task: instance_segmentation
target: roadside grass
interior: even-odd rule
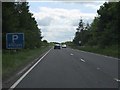
[[[91,47],[93,46],[78,46],[72,45],[71,47],[75,49],[86,51],[100,54],[114,57],[119,58],[120,54],[118,51],[119,51],[118,48],[118,46],[110,46],[105,48],[101,48],[96,46]]]
[[[25,49],[15,52],[11,51],[13,52],[6,50],[8,51],[3,51],[2,56],[2,71],[3,79],[7,77],[13,73],[19,68],[24,65],[26,65],[26,64],[40,56],[41,54],[49,49],[49,47],[40,47],[42,48],[30,49]]]

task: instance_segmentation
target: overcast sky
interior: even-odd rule
[[[54,2],[56,1],[50,2],[29,2],[29,4],[30,8],[29,8],[31,13],[33,13],[36,20],[39,26],[40,29],[41,27],[42,36],[44,36],[43,40],[44,39],[45,39],[50,42],[52,41],[58,42],[62,42],[69,41],[73,39],[75,35],[76,29],[78,26],[79,21],[82,16],[82,18],[84,23],[91,23],[93,20],[96,15],[97,17],[97,11],[100,7],[105,1],[101,0],[103,1],[95,2],[63,2]]]

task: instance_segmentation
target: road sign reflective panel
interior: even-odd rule
[[[17,49],[24,48],[24,33],[7,33],[6,36],[6,48],[9,49]]]

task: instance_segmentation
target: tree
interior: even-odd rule
[[[84,45],[88,42],[89,36],[89,35],[88,31],[90,27],[88,22],[85,27],[84,23],[82,19],[80,19],[79,25],[77,29],[76,28],[77,31],[74,39],[73,42],[78,45]]]
[[[2,5],[2,38],[3,36],[2,41],[2,48],[5,49],[6,47],[6,33],[11,33],[16,31],[19,24],[19,23],[15,10],[15,4],[12,2],[3,2]]]
[[[75,37],[73,41],[75,44],[79,45],[80,44],[79,41],[82,41],[82,34],[80,33],[82,33],[84,28],[83,24],[83,20],[81,18],[79,24],[78,28],[76,28],[77,32],[76,31]]]
[[[2,9],[3,13],[3,47],[5,50],[6,42],[5,44],[6,38],[5,40],[6,33],[17,33],[21,32],[19,33],[24,33],[25,39],[25,48],[32,48],[39,47],[41,46],[41,42],[42,36],[41,38],[41,33],[40,29],[39,29],[36,21],[34,17],[33,18],[33,14],[29,12],[29,7],[27,2],[13,2],[15,3],[11,2],[7,2],[2,4],[3,6],[3,11]],[[34,40],[34,44],[33,42]]]
[[[118,2],[107,2],[109,3],[104,3],[97,12],[98,12],[99,18],[98,30],[101,34],[99,36],[100,40],[99,38],[99,46],[103,47],[108,46],[115,44],[119,43],[118,42],[117,39],[118,41],[118,29],[119,29],[117,24],[120,19],[118,18],[119,16],[118,17],[119,13],[119,10],[120,8],[117,8],[117,5],[120,5],[120,2],[116,3]]]

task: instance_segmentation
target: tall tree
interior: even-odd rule
[[[90,36],[88,32],[90,31],[88,31],[90,27],[88,22],[86,25],[86,27],[82,19],[80,19],[79,25],[77,29],[76,28],[77,31],[75,35],[75,37],[73,41],[75,44],[80,45],[85,45],[88,41],[88,39]]]
[[[78,45],[81,44],[82,38],[82,33],[84,29],[83,22],[83,20],[81,18],[78,26],[78,28],[76,28],[77,32],[76,31],[75,37],[73,41],[74,43]]]
[[[88,44],[86,45],[98,46],[102,48],[104,48],[110,46],[116,46],[118,45],[119,47],[120,41],[120,37],[119,39],[120,34],[119,30],[120,26],[119,23],[120,25],[120,1],[118,2],[105,2],[102,6],[101,5],[99,10],[97,10],[98,16],[96,17],[95,18],[89,28],[89,30],[85,31],[87,30],[83,30],[82,35],[82,41],[83,45]],[[80,37],[81,33],[80,31],[80,35],[78,32],[75,33],[79,34],[77,38],[75,34],[74,42],[75,41],[77,42],[81,36]]]
[[[6,3],[1,4],[3,5],[3,31],[4,29],[3,34],[3,46],[5,46],[5,40],[6,42],[5,37],[6,33],[11,32],[15,33],[17,32],[24,33],[25,39],[25,48],[32,48],[39,47],[41,46],[41,42],[42,36],[41,38],[41,33],[40,29],[39,29],[36,21],[34,17],[33,18],[33,14],[29,12],[29,7],[27,2],[14,2],[16,3],[9,2],[11,3],[6,2]],[[33,40],[34,42],[34,43],[32,42]]]
[[[3,43],[2,41],[2,47],[5,48],[6,46],[6,33],[11,33],[16,31],[19,24],[18,19],[16,15],[15,8],[15,6],[13,2],[3,2],[2,5],[2,33],[3,41],[2,39]]]

